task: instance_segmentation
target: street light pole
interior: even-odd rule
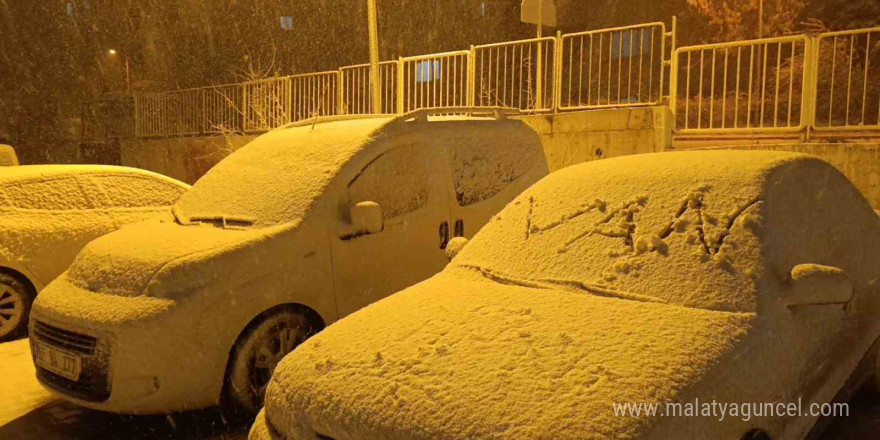
[[[376,0],[368,0],[369,39],[370,53],[370,85],[372,109],[371,113],[381,113],[381,93],[380,86],[378,36],[377,13]]]
[[[130,68],[130,64],[127,55],[125,57],[125,73],[126,87],[128,94],[131,94]]]
[[[758,38],[763,38],[763,26],[764,18],[763,20],[764,12],[764,0],[759,0],[758,26]]]

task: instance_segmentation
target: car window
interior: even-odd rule
[[[103,188],[104,197],[100,204],[106,208],[164,207],[174,204],[183,192],[180,188],[174,185],[160,180],[142,176],[112,175],[101,175],[88,177]]]
[[[17,208],[24,209],[67,210],[79,210],[92,209],[93,207],[82,191],[76,179],[72,177],[68,178],[62,178],[23,182],[6,186],[5,190],[11,205]]]
[[[463,142],[453,146],[453,178],[458,206],[467,206],[490,198],[502,191],[505,187],[523,175],[539,160],[544,160],[537,155],[541,152],[535,146],[524,143],[516,143],[501,145],[494,143],[471,143]]]
[[[349,202],[354,203],[365,201],[377,202],[382,208],[384,220],[389,220],[417,210],[425,206],[429,196],[428,168],[429,154],[423,146],[413,145],[404,145],[388,151],[380,156],[367,166],[349,185]]]

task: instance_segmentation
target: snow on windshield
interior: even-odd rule
[[[454,262],[454,267],[479,270],[483,275],[503,282],[572,288],[601,295],[644,301],[661,302],[712,310],[751,312],[756,311],[756,279],[763,270],[760,247],[762,176],[779,153],[692,152],[632,156],[571,167],[553,174],[521,195],[478,234]]]
[[[371,135],[389,120],[384,118],[340,121],[280,130],[263,136],[234,153],[214,167],[187,192],[175,206],[175,211],[186,219],[194,218],[217,219],[224,217],[231,219],[246,219],[257,227],[266,227],[300,220],[344,164],[369,141]]]

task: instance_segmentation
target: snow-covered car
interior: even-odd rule
[[[86,243],[126,224],[142,221],[166,211],[188,189],[187,185],[167,177],[134,168],[88,165],[33,165],[0,168],[0,340],[11,339],[20,335],[27,329],[29,312],[35,295],[67,268]]]
[[[34,305],[31,324],[38,379],[51,391],[82,406],[122,413],[164,413],[224,404],[252,415],[262,406],[263,391],[278,361],[301,341],[332,322],[394,292],[438,273],[448,262],[443,248],[453,236],[471,236],[516,195],[549,172],[539,135],[524,122],[499,115],[431,116],[428,111],[397,117],[334,118],[294,124],[263,135],[217,164],[184,195],[166,218],[126,228],[88,244],[67,272],[45,289]]]
[[[17,156],[13,147],[4,144],[0,144],[0,167],[7,166],[16,166],[19,164],[18,161]]]
[[[880,220],[857,189],[831,165],[811,156],[777,152],[705,151],[636,155],[573,166],[553,173],[518,196],[473,238],[441,273],[335,323],[282,360],[269,384],[264,408],[251,431],[250,440],[595,439],[802,439],[816,422],[809,405],[831,402],[840,390],[867,381],[878,362],[875,342],[880,334]],[[654,415],[615,412],[615,405],[719,403],[790,404],[801,400],[804,414],[774,417],[763,409],[748,419],[738,416],[697,416]]]

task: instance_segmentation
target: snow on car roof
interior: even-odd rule
[[[54,178],[66,176],[107,173],[105,174],[123,174],[147,176],[161,180],[181,186],[186,186],[183,183],[171,178],[151,171],[129,167],[105,165],[77,165],[26,165],[0,168],[0,182],[8,182],[20,180],[27,180],[49,178]]]
[[[754,312],[757,306],[757,280],[764,270],[758,232],[766,180],[771,170],[785,163],[817,159],[802,155],[780,152],[675,152],[629,156],[577,165],[552,174],[522,194],[484,228],[455,260],[452,267],[481,272],[484,276],[508,283],[540,283],[573,289],[600,291],[602,295],[652,302],[666,302],[689,307],[723,311]]]
[[[422,127],[429,129],[444,126],[441,122],[407,121],[407,115],[395,117],[340,118],[327,120],[316,119],[314,124],[299,124],[267,133],[232,154],[208,171],[176,205],[176,211],[184,217],[201,216],[221,216],[253,219],[256,227],[272,226],[295,221],[302,218],[316,200],[349,160],[374,142],[404,131],[417,131]],[[466,116],[443,117],[442,121],[482,121],[491,119]],[[462,135],[479,135],[473,129],[459,127]],[[510,126],[496,125],[500,129]]]
[[[252,217],[256,226],[276,225],[301,218],[308,210],[314,200],[340,171],[341,166],[373,140],[375,134],[392,118],[370,118],[329,122],[274,131],[260,137],[233,153],[211,169],[193,185],[193,189],[183,196],[174,208],[185,217],[198,215]]]

